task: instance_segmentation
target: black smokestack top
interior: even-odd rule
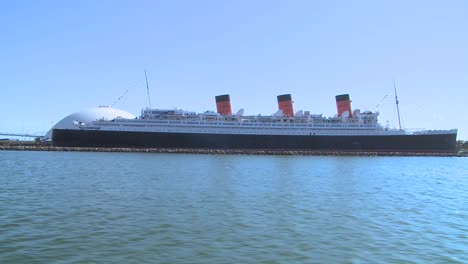
[[[220,102],[227,102],[227,101],[229,102],[230,101],[230,97],[229,94],[224,94],[226,95],[220,95],[215,97],[215,99],[217,103]]]
[[[350,101],[349,94],[343,94],[341,95],[337,95],[336,98],[336,102],[343,101]]]
[[[277,98],[278,102],[291,101],[292,101],[292,99],[291,94],[286,94],[282,95],[278,95]]]

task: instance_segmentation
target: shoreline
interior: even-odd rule
[[[54,146],[50,143],[43,143],[28,141],[5,141],[0,143],[0,150],[9,151],[7,150],[20,151],[52,151],[75,152],[115,152],[138,153],[168,153],[191,154],[215,154],[252,155],[285,155],[308,156],[360,156],[367,157],[378,156],[409,157],[413,156],[424,157],[468,157],[468,152],[443,153],[435,152],[366,152],[315,150],[271,150],[249,149],[188,149],[146,148],[125,148],[79,147],[60,147]]]

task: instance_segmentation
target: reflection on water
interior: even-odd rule
[[[24,152],[2,151],[0,158],[0,263],[98,262],[151,263],[159,262],[176,263],[229,263],[252,262],[275,263],[373,263],[377,262],[442,263],[468,263],[468,193],[468,164],[464,158],[395,157],[318,157],[160,154]]]

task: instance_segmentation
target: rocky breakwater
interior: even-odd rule
[[[66,151],[89,152],[126,152],[149,153],[175,153],[198,154],[232,154],[255,155],[298,155],[321,156],[430,156],[453,157],[468,156],[467,152],[452,153],[422,152],[366,152],[344,151],[316,150],[270,150],[248,149],[194,149],[172,148],[111,148],[89,147],[60,147],[54,146],[49,142],[17,141],[0,141],[0,150],[33,151]]]

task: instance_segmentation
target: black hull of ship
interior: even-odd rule
[[[176,133],[142,132],[113,131],[89,130],[53,129],[53,146],[74,147],[126,148],[167,148],[190,149],[254,149],[277,150],[313,150],[336,151],[352,151],[401,152],[445,152],[450,153],[456,151],[456,134],[404,135],[344,136],[306,135],[253,135],[219,134]]]

